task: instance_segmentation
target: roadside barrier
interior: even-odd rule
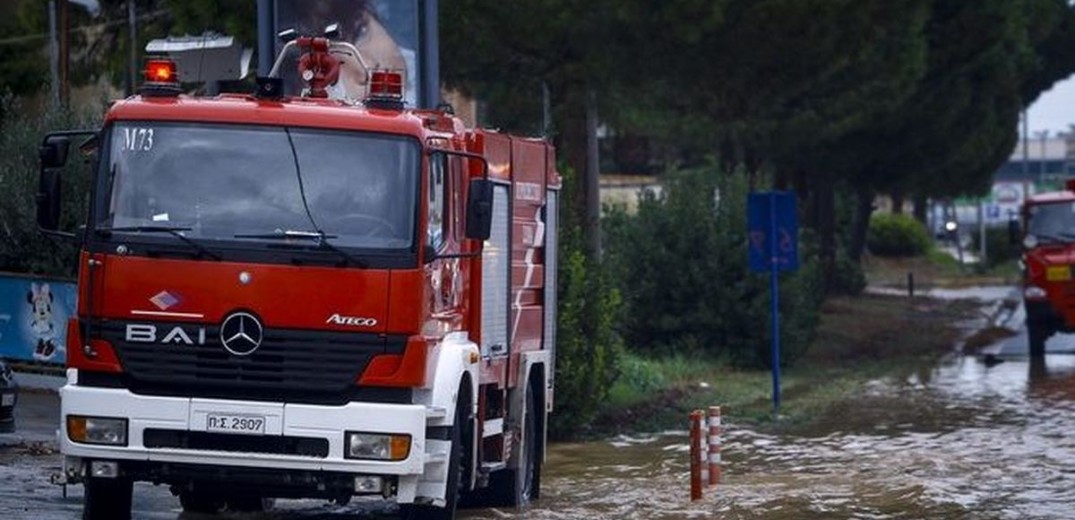
[[[704,414],[701,410],[696,410],[690,413],[690,435],[689,439],[690,447],[690,491],[691,501],[696,501],[701,500],[702,496],[703,482],[703,468],[707,454],[702,450],[702,426]]]
[[[704,486],[713,487],[721,481],[721,436],[722,432],[721,411],[719,406],[710,406],[708,411],[696,410],[690,413],[689,443],[690,447],[690,493],[692,501],[702,500]]]
[[[708,412],[708,484],[710,487],[715,486],[721,481],[721,436],[722,432],[721,415],[721,410],[719,406],[710,406]]]

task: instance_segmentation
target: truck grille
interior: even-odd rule
[[[112,344],[123,366],[125,385],[134,392],[142,394],[320,403],[346,402],[350,399],[355,382],[373,356],[382,353],[402,353],[406,338],[371,334],[265,328],[261,345],[251,355],[237,356],[226,351],[220,341],[219,325],[205,326],[204,344],[162,343],[158,341],[177,326],[183,327],[188,336],[196,343],[202,324],[156,323],[158,342],[136,342],[126,340],[126,322],[104,321],[93,325],[93,333]]]

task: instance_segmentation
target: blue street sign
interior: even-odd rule
[[[771,306],[771,331],[772,397],[774,417],[778,413],[780,404],[780,337],[779,314],[779,271],[795,271],[799,268],[798,251],[798,216],[794,192],[773,192],[751,193],[748,199],[748,217],[749,257],[750,269],[755,272],[770,272]]]
[[[793,192],[762,192],[750,194],[748,200],[748,228],[750,269],[754,272],[768,272],[773,258],[779,271],[795,271],[799,268],[798,247],[798,232],[799,228],[796,199]],[[777,247],[771,251],[774,242]]]

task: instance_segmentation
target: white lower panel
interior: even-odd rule
[[[95,446],[71,442],[67,436],[65,420],[61,420],[61,451],[67,456],[200,464],[215,464],[249,467],[318,470],[391,475],[419,475],[424,472],[426,455],[425,441],[426,409],[420,405],[353,403],[340,406],[326,406],[169,397],[140,396],[123,389],[92,388],[67,385],[61,389],[62,417],[72,414],[129,419],[128,447]],[[324,459],[297,456],[197,450],[146,448],[143,443],[143,432],[150,428],[177,430],[205,431],[205,414],[214,412],[266,416],[268,433],[328,439],[329,455]],[[343,459],[345,431],[409,434],[413,440],[408,459],[398,462],[359,461]]]

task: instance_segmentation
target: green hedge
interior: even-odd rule
[[[606,219],[607,259],[624,299],[625,311],[621,326],[629,349],[644,355],[697,354],[724,356],[739,366],[760,367],[769,365],[770,323],[769,313],[770,301],[768,275],[750,273],[747,262],[746,202],[749,186],[744,174],[723,172],[714,167],[665,174],[662,194],[647,192],[640,197],[637,215],[614,209]],[[782,361],[790,363],[803,354],[813,337],[823,292],[814,242],[808,238],[801,243],[801,270],[781,275]]]
[[[909,215],[881,213],[873,215],[870,220],[867,241],[867,246],[871,253],[880,256],[900,257],[917,256],[923,255],[929,250],[931,241],[926,227]]]

